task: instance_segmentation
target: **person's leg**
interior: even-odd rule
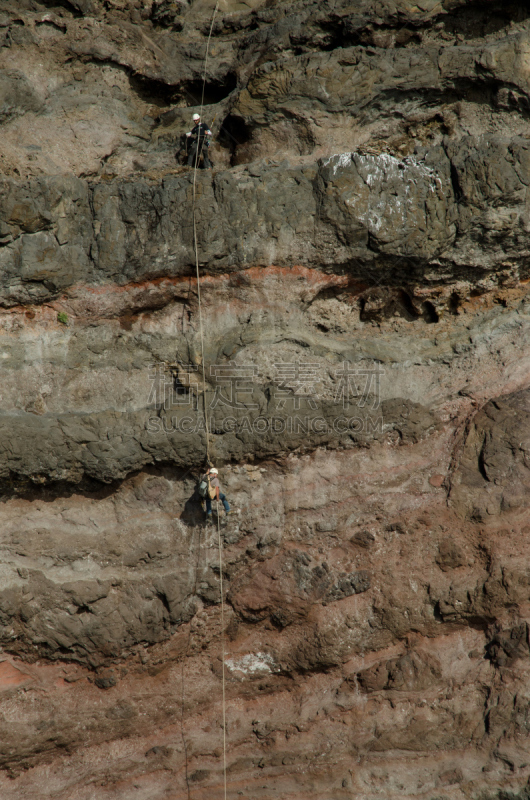
[[[188,166],[195,166],[195,161],[197,150],[197,142],[194,142],[191,146],[190,150],[189,151],[187,163]]]
[[[203,157],[204,161],[204,166],[206,169],[210,169],[212,167],[211,163],[209,159],[208,150],[208,146],[204,143],[202,150]]]
[[[208,495],[205,499],[206,505],[206,510],[207,516],[211,516],[212,514],[212,508],[211,499]]]
[[[222,493],[219,494],[219,498],[222,502],[226,513],[230,512],[230,507],[226,499],[226,496]]]

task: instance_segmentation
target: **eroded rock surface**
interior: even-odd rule
[[[7,800],[110,800],[223,797],[223,670],[226,687],[227,796],[291,800],[524,800],[528,796],[530,693],[529,441],[530,427],[529,182],[528,68],[530,12],[524,3],[468,0],[296,3],[224,0],[220,4],[164,0],[0,0],[0,490],[0,795]],[[195,490],[207,447],[234,512],[206,526]],[[182,164],[182,135],[200,108],[213,131],[212,170],[193,172]]]

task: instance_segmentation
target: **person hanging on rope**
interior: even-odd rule
[[[227,515],[231,514],[230,506],[226,498],[225,494],[220,491],[220,486],[218,476],[218,471],[215,467],[211,467],[207,471],[201,478],[199,486],[199,494],[203,496],[206,506],[206,515],[207,521],[212,521],[212,500],[215,499],[222,502]],[[203,484],[207,484],[207,492],[204,494],[200,491]]]
[[[189,142],[191,139],[191,147],[188,146],[188,154],[187,165],[191,167],[198,167],[201,155],[204,160],[204,165],[206,169],[211,169],[211,163],[208,156],[209,138],[213,134],[206,124],[202,122],[199,114],[195,113],[192,118],[194,123],[194,126],[191,131],[186,133]]]

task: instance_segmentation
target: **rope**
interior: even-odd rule
[[[192,200],[193,208],[193,231],[195,255],[198,299],[201,348],[201,361],[203,377],[203,408],[205,421],[206,443],[206,459],[209,464],[209,436],[208,419],[206,401],[206,389],[204,347],[200,283],[199,259],[198,250],[196,214],[196,178],[199,160],[203,145],[203,143],[199,152],[199,145],[201,138],[199,134],[196,148],[193,179],[193,196]],[[206,77],[210,43],[213,27],[219,4],[219,0],[217,0],[212,17],[206,48],[203,74],[202,89],[200,112],[201,122],[204,103],[204,97]]]
[[[206,459],[209,464],[209,437],[208,418],[206,400],[205,360],[204,359],[204,342],[202,318],[200,283],[196,224],[195,201],[195,176],[194,174],[193,191],[193,224],[194,240],[196,263],[197,289],[198,298],[199,316],[200,335],[201,343],[201,361],[203,380],[203,407],[205,423],[206,441]],[[195,173],[197,167],[195,165]]]
[[[217,498],[216,504],[219,557],[220,581],[221,611],[221,645],[222,667],[222,695],[223,727],[223,767],[224,789],[224,799],[227,800],[227,771],[226,748],[226,712],[225,689],[225,665],[224,616],[223,576],[222,541],[220,528],[219,507],[219,502]]]
[[[199,321],[201,345],[201,357],[203,380],[203,406],[205,422],[206,442],[206,459],[209,464],[209,438],[208,418],[206,400],[206,381],[205,374],[204,341],[201,299],[196,210],[196,178],[199,160],[204,144],[204,140],[199,151],[199,146],[201,139],[199,134],[196,148],[193,179],[193,231],[199,314]],[[223,555],[219,511],[219,503],[217,498],[216,504],[218,539],[220,579],[221,629],[222,694],[223,759],[224,800],[227,800],[227,769],[226,746],[226,708],[225,685],[225,652],[224,629],[223,561]],[[204,65],[200,113],[201,121],[204,104],[204,97],[210,41],[219,4],[219,0],[217,0],[212,17],[207,43]]]

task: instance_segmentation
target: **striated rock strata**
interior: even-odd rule
[[[0,796],[9,800],[110,800],[223,797],[223,661],[226,687],[227,796],[290,800],[526,800],[530,791],[530,498],[529,94],[530,10],[526,3],[469,0],[278,2],[224,0],[221,4],[165,0],[0,0],[0,359],[2,366],[0,429]],[[175,159],[194,111],[214,130],[213,171],[193,173]],[[194,489],[208,449],[235,513],[207,526]]]

